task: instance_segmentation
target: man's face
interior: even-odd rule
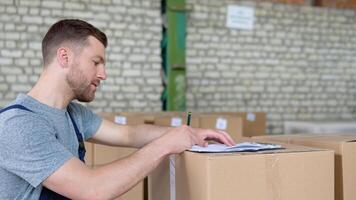
[[[105,48],[102,43],[95,38],[90,35],[88,39],[88,44],[82,48],[81,52],[75,54],[74,60],[70,66],[70,70],[66,77],[67,82],[73,91],[75,97],[78,101],[85,102],[89,102],[94,100],[95,96],[96,88],[100,85],[100,81],[106,79],[105,64]]]

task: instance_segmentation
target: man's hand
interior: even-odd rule
[[[196,129],[186,125],[182,125],[182,126],[169,130],[166,134],[156,140],[157,144],[167,148],[170,154],[175,154],[180,153],[190,148],[194,145],[207,146],[209,140],[211,140],[225,144],[231,146],[235,144],[232,138],[225,132],[221,131],[217,131],[209,129]]]
[[[236,144],[235,142],[228,133],[225,132],[220,130],[204,129],[195,129],[197,133],[198,137],[199,135],[203,141],[204,141],[202,145],[198,143],[198,145],[206,147],[208,145],[208,141],[214,141],[225,144],[229,146],[232,146]]]

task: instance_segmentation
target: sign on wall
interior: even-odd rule
[[[253,29],[254,25],[254,8],[252,7],[243,6],[229,5],[227,9],[227,19],[226,26],[230,28],[234,28],[239,29],[249,30]]]

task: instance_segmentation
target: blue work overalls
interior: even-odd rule
[[[75,131],[79,143],[78,152],[79,158],[82,162],[86,162],[84,160],[86,149],[85,151],[84,141],[82,135],[79,130],[69,110],[67,109],[69,115],[72,123],[74,127]],[[67,198],[50,190],[43,186],[39,200],[69,200],[69,198]],[[0,113],[4,112],[11,109],[18,109],[25,110],[31,112],[35,112],[23,106],[18,104],[14,104],[14,105],[9,106],[1,110],[0,109]]]

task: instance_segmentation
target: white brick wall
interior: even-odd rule
[[[188,12],[187,63],[187,73],[188,81],[187,104],[189,110],[206,111],[263,111],[268,113],[268,133],[281,133],[284,120],[352,119],[356,117],[356,55],[356,22],[354,18],[356,11],[285,5],[254,1],[236,1],[237,5],[251,6],[255,8],[256,18],[255,28],[251,31],[226,28],[226,7],[234,1],[226,0],[213,1],[199,0],[188,0],[188,4],[193,4],[193,10]],[[4,106],[20,92],[25,92],[34,84],[42,70],[41,63],[41,39],[51,24],[61,18],[80,18],[89,21],[107,33],[109,40],[109,46],[107,50],[107,71],[109,76],[98,91],[96,100],[88,105],[96,111],[156,111],[161,109],[160,94],[162,90],[160,75],[161,60],[160,55],[161,25],[160,0],[82,0],[64,1],[42,0],[18,0],[16,1],[0,1],[0,107]]]
[[[234,3],[228,0],[215,1],[189,0],[188,4],[194,4],[194,10],[189,15],[187,46],[188,86],[188,105],[190,110],[209,111],[263,111],[268,113],[268,133],[281,133],[283,120],[311,120],[328,119],[333,120],[352,119],[356,117],[355,99],[356,95],[355,84],[356,54],[355,50],[356,44],[356,22],[354,18],[356,11],[331,9],[268,3],[240,1],[234,4],[254,7],[256,15],[255,28],[250,31],[244,30],[230,29],[225,26],[227,5]]]
[[[161,109],[160,100],[160,93],[162,89],[160,77],[160,66],[161,60],[160,56],[161,24],[159,1],[133,0],[135,1],[91,0],[81,1],[25,0],[10,1],[2,0],[0,6],[0,107],[4,106],[20,92],[27,92],[37,80],[39,75],[42,71],[41,50],[41,40],[50,25],[62,18],[78,18],[86,20],[103,30],[107,34],[109,41],[107,52],[107,65],[108,79],[102,85],[95,101],[88,105],[96,111],[125,111],[134,110],[157,111]],[[125,96],[125,94],[141,94]]]

